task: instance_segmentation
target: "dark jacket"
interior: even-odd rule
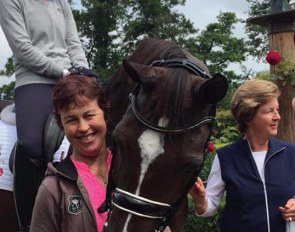
[[[217,152],[220,163],[222,179],[226,184],[226,206],[221,216],[221,232],[285,232],[285,223],[277,207],[285,205],[287,201],[295,195],[295,144],[293,144],[272,138],[269,142],[269,145],[264,164],[263,174],[265,178],[261,178],[258,171],[249,146],[247,140],[240,139],[234,143],[218,150]]]
[[[94,212],[89,199],[87,191],[79,177],[75,167],[68,155],[64,160],[59,163],[49,164],[48,167],[46,177],[39,188],[32,217],[31,232],[97,232],[97,227]]]

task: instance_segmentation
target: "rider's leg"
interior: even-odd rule
[[[16,206],[20,227],[20,231],[29,231],[32,212],[38,188],[44,176],[46,166],[43,155],[43,130],[48,116],[52,111],[52,102],[51,98],[53,85],[37,84],[31,84],[16,88],[15,93],[15,103],[17,132],[19,144],[16,149],[14,168],[14,194]]]

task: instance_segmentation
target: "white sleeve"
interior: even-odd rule
[[[221,200],[221,198],[225,190],[225,183],[222,179],[221,175],[221,171],[219,159],[217,153],[214,158],[210,173],[208,179],[206,189],[206,198],[208,203],[208,207],[206,211],[202,214],[200,215],[196,213],[197,216],[204,217],[208,217],[213,215],[216,211],[218,207]]]

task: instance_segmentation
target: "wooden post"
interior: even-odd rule
[[[281,96],[279,99],[281,119],[277,137],[284,140],[295,142],[295,113],[292,107],[292,100],[295,95],[294,87],[291,81],[291,77],[288,77],[283,80],[275,80],[276,83],[279,87],[281,91]],[[282,56],[282,62],[287,61],[291,61],[289,62],[295,63],[295,51],[294,36],[294,32],[293,31],[289,32],[285,32],[272,34],[269,35],[269,39],[270,49],[279,51]],[[271,66],[270,70],[272,74],[276,75],[276,66]]]
[[[294,32],[295,10],[289,10],[273,14],[266,15],[248,19],[248,22],[259,25],[263,26],[267,26],[269,29],[269,44],[270,50],[275,50],[280,53],[282,58],[280,62],[289,61],[295,64],[295,53]],[[295,113],[292,107],[292,100],[295,96],[295,91],[294,80],[292,85],[291,77],[287,76],[282,80],[276,78],[275,82],[279,87],[282,94],[279,100],[280,108],[281,121],[280,123],[277,137],[286,141],[295,142]],[[270,66],[270,73],[276,75],[278,72],[278,66]]]

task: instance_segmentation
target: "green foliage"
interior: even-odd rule
[[[119,0],[81,0],[82,9],[77,9],[74,11],[74,15],[86,54],[90,66],[95,72],[99,73],[102,79],[109,79],[118,64],[123,59],[118,49],[119,45],[114,42],[118,39],[119,19],[124,17],[122,5]]]
[[[15,81],[11,82],[11,83],[7,85],[2,85],[4,86],[0,87],[0,99],[11,100],[15,99],[14,98],[14,95]]]
[[[7,64],[6,62],[5,66],[3,70],[0,70],[0,76],[9,76],[13,75],[14,71],[14,66],[12,57],[9,57],[7,60]]]
[[[158,0],[131,0],[126,4],[127,10],[127,20],[124,26],[125,35],[124,40],[130,43],[134,46],[136,44],[132,41],[138,41],[139,38],[146,37],[155,37],[172,40],[179,44],[180,41],[184,42],[197,31],[194,29],[193,24],[190,20],[186,19],[184,15],[173,10],[174,7],[180,5],[184,5],[185,1],[183,0],[166,0],[162,1]]]
[[[268,80],[275,81],[280,81],[280,83],[283,87],[284,86],[288,83],[286,82],[290,82],[292,86],[295,86],[295,64],[292,62],[288,60],[284,60],[286,61],[282,61],[277,65],[275,66],[272,73],[268,70],[257,73],[255,78],[258,79]]]
[[[295,65],[293,62],[286,60],[279,63],[279,64],[275,66],[274,73],[270,74],[270,75],[269,79],[274,81],[279,80],[282,86],[285,86],[288,81],[289,83],[289,80],[294,87],[295,83]]]
[[[193,202],[190,196],[189,199],[189,207],[188,212],[187,221],[184,228],[184,232],[219,232],[220,230],[218,224],[219,216],[219,212],[217,212],[214,216],[206,218],[197,217],[195,214],[193,203]],[[223,210],[221,209],[221,207],[219,211]]]
[[[211,138],[214,143],[215,144],[224,143],[228,143],[232,142],[238,138],[239,137],[239,133],[236,127],[236,123],[229,110],[218,109],[217,114],[217,118],[216,122],[214,126],[213,134]]]
[[[246,22],[246,34],[248,35],[249,39],[246,43],[248,47],[250,53],[253,57],[257,57],[257,59],[259,59],[263,58],[269,49],[268,40],[268,27],[264,27],[259,25],[253,24]],[[268,0],[247,0],[247,1],[250,5],[250,7],[248,13],[250,17],[256,17],[269,14],[270,12],[270,1]]]
[[[207,180],[210,172],[213,160],[216,153],[216,149],[215,151],[210,153],[206,154],[202,168],[201,173],[200,171],[199,177],[203,180]]]
[[[225,13],[221,13],[217,18],[218,22],[209,24],[200,34],[197,38],[197,43],[192,52],[196,57],[198,57],[208,66],[211,73],[223,73],[230,63],[238,63],[246,60],[247,54],[247,48],[245,45],[244,39],[240,39],[233,36],[234,25],[242,21],[236,17],[235,13],[227,12]]]
[[[148,37],[157,37],[165,39],[176,41],[179,45],[191,43],[191,38],[196,31],[191,21],[185,18],[183,14],[178,13],[173,10],[175,6],[184,4],[185,0],[116,0],[80,0],[84,9],[75,9],[74,14],[90,66],[104,79],[109,79],[123,59],[130,55],[136,46],[139,40]]]

